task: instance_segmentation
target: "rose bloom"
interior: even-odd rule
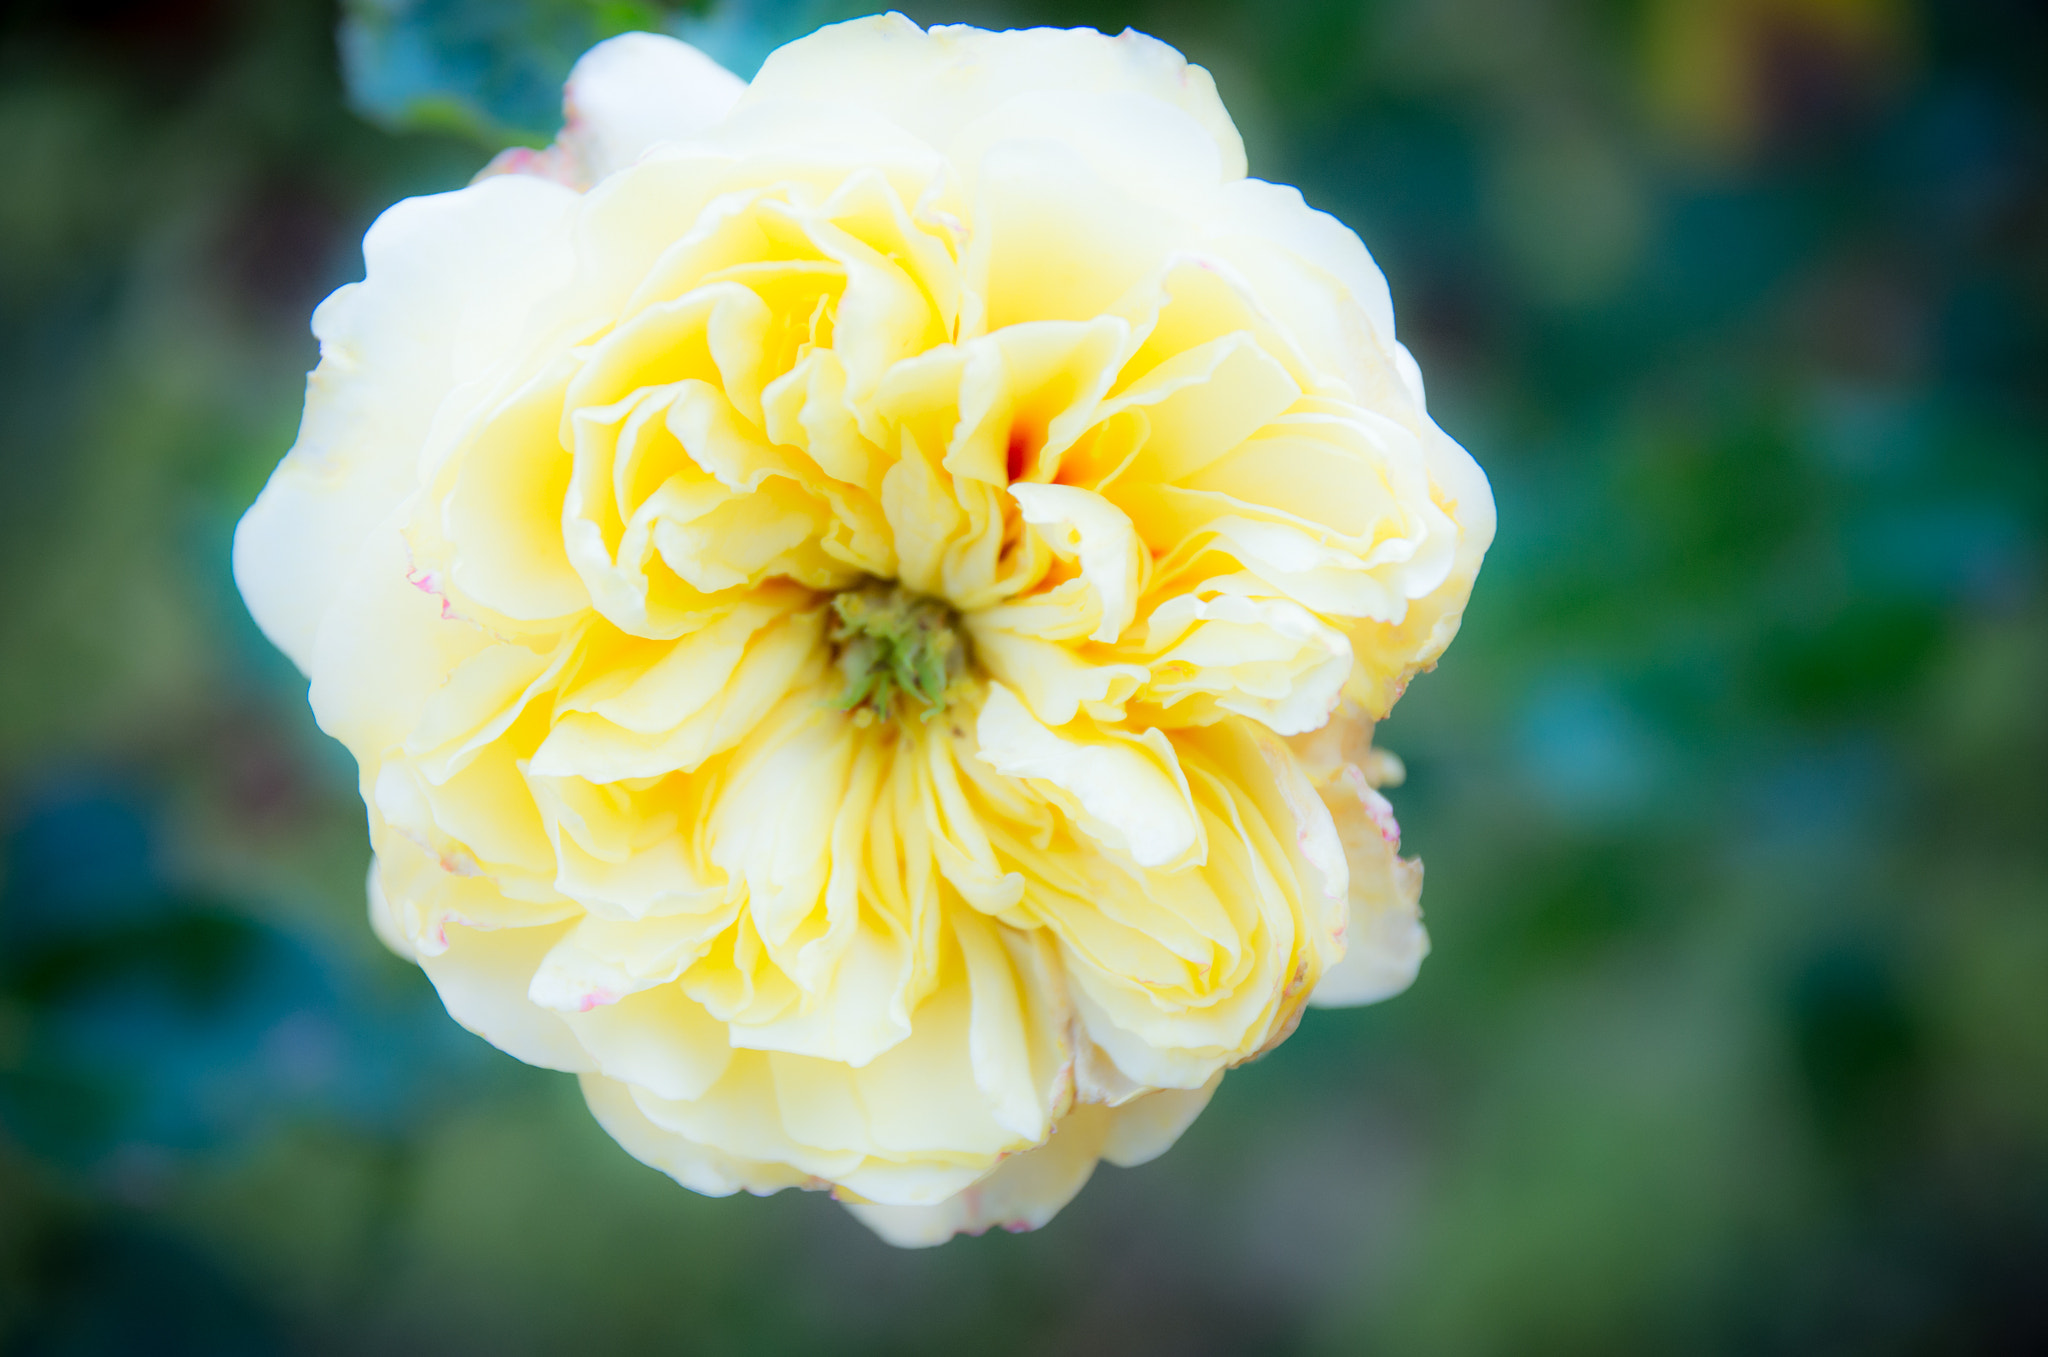
[[[703,1194],[825,1187],[892,1243],[1044,1224],[1104,1160],[1135,1165],[1170,1146],[1230,1069],[1283,1041],[1307,1005],[1370,1002],[1406,987],[1425,951],[1418,862],[1402,860],[1371,726],[1451,641],[1495,524],[1485,477],[1430,419],[1381,276],[1355,235],[1286,188],[1255,180],[1207,72],[1140,34],[920,28],[894,15],[832,27],[777,51],[746,85],[680,42],[636,33],[600,45],[576,66],[556,146],[507,154],[468,188],[391,207],[365,238],[367,276],[323,303],[301,434],[236,533],[235,577],[263,631],[309,675],[316,718],[358,758],[374,853],[369,909],[380,937],[425,969],[454,1018],[524,1062],[577,1073],[595,1116],[629,1152]]]

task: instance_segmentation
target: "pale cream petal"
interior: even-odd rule
[[[1131,343],[1130,327],[1116,317],[1100,317],[1086,321],[1033,321],[1015,324],[922,361],[958,356],[959,387],[935,383],[922,390],[901,390],[905,378],[922,364],[901,363],[877,391],[876,407],[896,419],[936,416],[935,424],[949,425],[942,464],[951,473],[1000,487],[1013,481],[1049,479],[1061,452],[1097,415],[1099,402],[1113,382]]]
[[[1219,1071],[1246,1057],[1242,1014],[1231,1014],[1225,1023],[1240,1028],[1233,1039],[1217,1039],[1217,1022],[1201,1024],[1209,1031],[1182,1030],[1189,1026],[1180,1015],[1161,1014],[1146,996],[1135,996],[1115,978],[1076,965],[1071,978],[1075,1008],[1090,1040],[1106,1055],[1123,1079],[1139,1088],[1184,1090],[1201,1087]]]
[[[1025,520],[1040,529],[1054,552],[1078,560],[1081,581],[1095,593],[1099,620],[1090,635],[1095,641],[1114,642],[1132,621],[1150,562],[1126,514],[1095,492],[1067,485],[1020,483],[1008,487]]]
[[[496,884],[532,897],[535,887],[555,876],[555,856],[542,819],[521,780],[513,750],[496,744],[454,775],[435,785],[410,763],[394,761],[383,764],[371,789],[370,801],[387,822],[445,860],[490,876]]]
[[[672,729],[654,734],[637,733],[593,713],[568,711],[558,721],[531,761],[528,772],[537,776],[571,776],[599,784],[692,770],[713,756],[739,743],[781,702],[797,699],[822,677],[824,658],[819,641],[822,624],[815,614],[801,614],[754,635],[741,660],[717,694]]]
[[[808,599],[793,591],[784,595],[758,592],[727,605],[728,610],[668,646],[655,651],[657,657],[642,669],[623,662],[604,676],[616,682],[593,683],[563,697],[557,711],[587,711],[623,729],[649,736],[671,731],[700,713],[724,691],[747,656],[750,643],[765,629],[788,618]]]
[[[911,1037],[913,1024],[901,998],[909,964],[906,943],[881,929],[860,926],[835,960],[822,989],[807,1003],[765,1022],[732,1022],[729,1039],[735,1048],[779,1052],[809,1057],[855,1070],[868,1065]]]
[[[657,989],[674,989],[674,981],[707,952],[736,919],[737,902],[722,908],[625,920],[586,914],[548,953],[529,982],[528,997],[539,1006],[566,1014],[583,1014],[620,1003],[630,997]],[[665,1006],[643,1006],[636,1010],[658,1017],[671,1011]],[[677,1009],[687,1019],[690,1011]]]
[[[915,805],[907,816],[876,820],[873,843],[880,844],[888,833],[901,840],[904,852],[929,852],[940,876],[975,909],[998,917],[1017,906],[1027,886],[1021,874],[1003,869],[983,816],[1004,813],[983,794],[989,781],[1001,783],[1008,791],[1022,790],[971,759],[972,750],[966,726],[949,718],[944,725],[928,726],[918,744],[923,758],[898,764],[896,779],[914,778]],[[900,803],[908,800],[901,785],[892,785]],[[897,910],[898,917],[910,916],[910,910]],[[878,887],[885,874],[875,874]]]
[[[1369,769],[1376,754],[1372,742],[1376,723],[1370,714],[1358,704],[1347,699],[1340,703],[1328,722],[1314,731],[1289,739],[1287,743],[1294,754],[1304,775],[1318,788],[1339,775],[1348,763]],[[1373,785],[1398,785],[1394,783],[1377,782]]]
[[[944,571],[949,547],[971,527],[949,481],[934,464],[933,457],[905,430],[900,454],[883,479],[881,504],[893,534],[899,581],[915,592],[944,597],[945,581]]]
[[[1356,554],[1343,547],[1327,545],[1305,531],[1291,525],[1225,513],[1211,520],[1206,526],[1229,551],[1276,590],[1315,611],[1340,617],[1357,617],[1398,624],[1405,617],[1410,600],[1368,569]]]
[[[848,1202],[847,1209],[888,1243],[904,1248],[931,1247],[962,1233],[978,1235],[995,1226],[1013,1232],[1031,1231],[1047,1224],[1080,1190],[1092,1176],[1113,1118],[1108,1109],[1082,1105],[1062,1120],[1051,1139],[1035,1149],[1007,1158],[996,1170],[948,1200],[929,1206],[894,1206]]]
[[[465,659],[427,702],[417,725],[407,735],[403,748],[429,782],[443,782],[464,769],[486,747],[500,738],[540,696],[553,690],[566,667],[578,652],[582,635],[573,632],[557,643],[552,654],[512,642],[491,646]]]
[[[1225,178],[1221,148],[1199,121],[1181,109],[1135,89],[1039,90],[1012,97],[962,126],[944,145],[948,155],[971,182],[996,148],[1019,143],[1047,142],[1075,155],[1101,183],[1116,185],[1146,202],[1167,205],[1180,215],[1197,216],[1210,209]]]
[[[1338,829],[1349,867],[1349,919],[1343,934],[1343,959],[1324,972],[1309,1001],[1317,1007],[1340,1007],[1377,1002],[1404,991],[1413,981],[1430,947],[1418,905],[1423,877],[1421,860],[1398,857],[1399,830],[1385,801],[1357,766],[1349,766],[1321,791]]]
[[[967,619],[977,661],[996,679],[1021,696],[1038,719],[1052,728],[1066,725],[1082,710],[1098,721],[1121,721],[1126,702],[1150,676],[1147,667],[1122,663],[1090,663],[1071,648],[993,624],[985,612]]]
[[[450,607],[432,574],[416,570],[400,527],[394,519],[371,531],[333,591],[334,602],[324,616],[309,662],[311,707],[322,729],[346,745],[362,762],[374,761],[417,729],[448,680],[477,654],[499,643],[500,638]]]
[[[463,846],[391,825],[374,800],[369,807],[370,829],[382,906],[380,914],[384,926],[402,940],[406,951],[416,957],[437,954],[448,947],[447,925],[456,924],[486,930],[526,930],[571,921],[580,913],[576,902],[513,876],[488,876]]]
[[[1131,408],[1144,412],[1149,434],[1131,465],[1119,478],[1119,493],[1152,483],[1178,483],[1223,456],[1289,408],[1301,394],[1301,388],[1283,366],[1248,334],[1234,333],[1168,357],[1102,407],[1105,419]],[[1164,550],[1175,542],[1155,539],[1150,544]]]
[[[1191,720],[1211,715],[1210,707],[1251,717],[1282,735],[1296,735],[1319,728],[1329,719],[1352,668],[1352,649],[1346,637],[1291,600],[1248,596],[1241,581],[1226,577],[1209,583],[1216,591],[1174,596],[1160,603],[1149,616],[1146,644],[1148,680],[1140,696],[1170,709],[1192,697]]]
[[[1226,187],[1220,194],[1221,207],[1211,230],[1219,234],[1239,232],[1279,244],[1334,284],[1365,313],[1381,346],[1391,349],[1395,336],[1391,297],[1384,277],[1359,237],[1335,218],[1307,206],[1297,189],[1254,179],[1242,179]]]
[[[916,1209],[944,1202],[970,1186],[985,1173],[992,1156],[978,1156],[970,1163],[953,1163],[941,1158],[895,1159],[873,1155],[835,1181],[834,1198],[847,1203],[863,1202]]]
[[[710,859],[735,879],[746,882],[750,914],[764,942],[774,949],[799,942],[798,929],[823,909],[834,857],[834,827],[850,791],[862,791],[871,800],[874,769],[862,756],[865,743],[851,722],[825,705],[822,692],[795,695],[776,719],[738,752],[706,825]]]
[[[481,930],[452,924],[445,927],[446,949],[420,955],[420,962],[452,1017],[505,1052],[529,1064],[572,1072],[591,1071],[596,1065],[559,1015],[533,1003],[526,997],[535,971],[568,926]]]
[[[1345,380],[1299,343],[1250,282],[1226,257],[1213,251],[1197,248],[1169,253],[1155,273],[1119,302],[1115,312],[1129,320],[1140,341],[1119,377],[1118,394],[1156,372],[1170,360],[1232,336],[1240,336],[1281,366],[1301,390],[1332,396],[1351,394]]]
[[[977,756],[1000,773],[1048,783],[1073,799],[1085,830],[1144,866],[1158,867],[1187,860],[1201,852],[1204,838],[1170,744],[1155,730],[1136,738],[1110,729],[1097,739],[1069,738],[1039,723],[1010,689],[992,683],[976,724]]]
[[[585,181],[594,183],[635,162],[651,147],[692,137],[720,121],[743,94],[747,84],[689,44],[664,35],[628,32],[595,45],[576,62],[565,85],[563,138],[577,153]]]
[[[733,1056],[724,1027],[674,985],[663,985],[627,996],[615,1003],[561,1015],[604,1076],[645,1088],[664,1098],[683,1099],[698,1097],[718,1081]]]
[[[1018,852],[1018,864],[1027,882],[1026,896],[1012,916],[1021,924],[1044,926],[1064,948],[1063,965],[1086,988],[1100,981],[1111,990],[1108,1002],[1129,1003],[1171,1028],[1176,1018],[1207,1004],[1238,981],[1252,958],[1246,946],[1246,926],[1256,927],[1256,912],[1241,899],[1222,899],[1209,874],[1197,869],[1137,876],[1083,837],[1062,835],[1031,852],[1007,837],[1004,846]]]
[[[674,575],[656,553],[655,528],[665,518],[691,519],[713,511],[731,495],[693,463],[667,424],[667,410],[681,388],[677,385],[643,389],[610,406],[575,409],[569,416],[572,469],[563,504],[561,528],[566,555],[586,586],[594,609],[625,634],[670,640],[699,627],[732,605],[730,600],[701,592]]]
[[[525,785],[555,852],[555,888],[596,918],[623,922],[683,913],[700,914],[734,898],[736,894],[724,872],[708,859],[696,827],[708,788],[694,782],[663,784],[636,793],[630,786],[596,784],[572,776],[550,777],[535,773],[530,762],[524,769]]]
[[[1263,800],[1281,841],[1291,843],[1296,859],[1301,898],[1312,942],[1320,941],[1322,969],[1327,970],[1334,960],[1334,941],[1344,930],[1351,887],[1349,857],[1330,808],[1318,789],[1326,783],[1300,754],[1301,738],[1278,740],[1255,735],[1254,744],[1270,778],[1271,793]]]
[[[819,1147],[796,1137],[784,1116],[776,1073],[777,1063],[804,1062],[808,1058],[751,1051],[736,1051],[719,1081],[696,1099],[664,1099],[642,1086],[629,1085],[631,1099],[642,1114],[658,1128],[735,1159],[755,1159],[786,1166],[807,1178],[836,1181],[860,1168],[866,1156],[863,1150]]]
[[[1111,1109],[1111,1124],[1102,1149],[1102,1159],[1121,1167],[1137,1167],[1168,1151],[1208,1104],[1223,1076],[1219,1072],[1198,1089],[1166,1089],[1136,1098]]]
[[[963,26],[935,27],[927,33],[897,13],[830,26],[772,53],[741,100],[740,110],[788,101],[843,105],[875,112],[935,147],[949,148],[976,119],[1018,98],[1044,92],[1124,94],[1152,100],[1191,119],[1213,143],[1215,172],[1226,179],[1244,174],[1243,145],[1205,69],[1190,65],[1168,45],[1129,30],[1114,39],[1089,29],[993,33]],[[1080,125],[1056,130],[1083,144],[1091,129]]]
[[[321,344],[321,362],[308,379],[307,403],[298,439],[237,529],[233,554],[236,583],[263,632],[306,672],[312,668],[315,635],[365,538],[416,486],[430,429],[444,406],[515,351],[529,313],[566,280],[573,266],[568,224],[575,194],[537,179],[504,177],[447,194],[405,200],[383,213],[364,238],[366,279],[338,290],[314,314],[313,329]]]
[[[655,1124],[636,1104],[630,1083],[586,1072],[579,1082],[594,1118],[628,1153],[692,1190],[708,1196],[725,1196],[743,1190],[764,1196],[787,1188],[810,1185],[808,1175],[788,1165],[726,1154]]]
[[[962,268],[967,287],[960,327],[963,338],[996,332],[1009,325],[1051,320],[1087,321],[1111,312],[1125,295],[1154,273],[1162,257],[1192,243],[1188,229],[1179,217],[1095,176],[1079,153],[1049,142],[1003,142],[990,149],[980,163],[972,208],[976,225]]]
[[[952,336],[961,301],[958,265],[946,234],[918,216],[918,197],[907,198],[882,168],[862,168],[848,175],[819,207],[816,216],[836,229],[813,236],[822,250],[848,268],[846,311],[834,319],[890,342],[845,357],[855,392],[861,396],[873,390],[882,365]],[[923,305],[902,309],[896,297],[869,299],[869,292],[899,294],[904,283],[922,293]],[[914,331],[900,327],[903,317],[916,317],[921,325]],[[866,345],[872,343],[868,333],[855,336]],[[898,353],[891,350],[906,343],[915,345]]]
[[[1449,546],[1456,527],[1434,510],[1419,443],[1411,431],[1398,422],[1359,408],[1328,402],[1275,420],[1222,458],[1175,480],[1190,489],[1228,496],[1246,504],[1269,507],[1293,520],[1322,529],[1331,539],[1355,546],[1367,566],[1399,561],[1413,568],[1417,556],[1428,550],[1419,539],[1433,529],[1441,530],[1442,563],[1428,580],[1399,587],[1408,597],[1418,597],[1437,587],[1449,565]]]
[[[992,1099],[977,1077],[971,1046],[975,1011],[965,978],[957,975],[919,1007],[916,1029],[909,1038],[860,1067],[779,1054],[772,1058],[787,1125],[808,1144],[859,1146],[870,1156],[902,1164],[929,1163],[959,1176],[947,1187],[902,1180],[891,1187],[849,1179],[838,1180],[857,1194],[879,1200],[932,1202],[946,1196],[990,1167],[1000,1155],[1030,1142],[1001,1118],[1000,1096]],[[791,1117],[799,1085],[830,1079],[850,1101],[835,1116],[840,1124],[826,1125],[816,1119],[824,1105],[812,1107],[807,1130]],[[857,1107],[859,1126],[851,1124]]]
[[[1011,954],[1004,948],[998,926],[972,911],[956,911],[950,922],[962,953],[972,1000],[967,1040],[975,1085],[982,1092],[994,1122],[1023,1140],[1035,1143],[1045,1138],[1054,1109],[1047,1100],[1056,1091],[1042,1087],[1034,1075],[1030,1026],[1032,1019],[1043,1022],[1047,1015],[1027,1013],[1019,976],[1015,973]]]
[[[1462,448],[1429,422],[1421,440],[1445,513],[1459,525],[1452,560],[1446,580],[1431,594],[1415,602],[1398,624],[1368,622],[1353,628],[1354,648],[1361,660],[1347,694],[1374,714],[1383,717],[1403,692],[1409,679],[1435,662],[1456,635],[1476,577],[1495,530],[1495,506],[1483,472]]]
[[[1196,1088],[1215,1072],[1257,1054],[1290,1031],[1317,973],[1337,960],[1343,903],[1333,897],[1327,823],[1318,835],[1312,794],[1284,742],[1252,723],[1235,719],[1175,736],[1182,762],[1208,823],[1209,857],[1199,870],[1152,880],[1151,890],[1178,889],[1184,915],[1196,900],[1208,900],[1228,912],[1230,930],[1209,966],[1181,977],[1123,969],[1079,935],[1063,936],[1074,1001],[1089,1037],[1131,1082],[1157,1088]]]
[[[442,527],[455,558],[449,576],[462,595],[505,617],[522,621],[540,621],[567,616],[590,606],[590,597],[567,555],[562,534],[563,511],[573,460],[558,438],[567,372],[557,367],[541,374],[487,415],[471,446],[462,452],[455,479],[441,510]]]
[[[402,959],[417,962],[418,956],[413,944],[395,919],[389,900],[382,887],[380,865],[374,854],[367,873],[366,889],[369,918],[373,932],[387,948]]]

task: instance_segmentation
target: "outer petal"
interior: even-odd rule
[[[1412,983],[1430,947],[1418,907],[1423,877],[1421,860],[1398,857],[1399,832],[1385,801],[1354,764],[1321,790],[1343,843],[1349,874],[1349,910],[1343,958],[1324,972],[1308,1002],[1315,1007],[1338,1007],[1374,1003],[1400,993]]]
[[[374,853],[367,874],[366,889],[369,919],[373,932],[384,945],[397,956],[416,963],[419,959],[415,949],[393,916],[389,900],[382,887],[379,864]]]
[[[720,121],[746,90],[746,83],[691,45],[663,35],[639,32],[623,34],[596,45],[575,64],[565,88],[565,139],[573,138],[589,180],[593,183],[630,164],[655,144],[689,138]]]
[[[1101,1159],[1126,1167],[1143,1164],[1168,1150],[1207,1104],[1221,1079],[1220,1073],[1198,1089],[1154,1092],[1113,1109],[1092,1104],[1075,1108],[1046,1144],[1009,1158],[985,1178],[943,1202],[928,1206],[892,1206],[849,1202],[848,1209],[886,1241],[899,1247],[927,1247],[945,1242],[958,1233],[979,1234],[995,1226],[1017,1233],[1042,1227],[1080,1191]]]
[[[1165,1089],[1133,1099],[1113,1109],[1111,1126],[1102,1149],[1103,1158],[1121,1167],[1134,1167],[1150,1161],[1169,1150],[1210,1101],[1223,1076],[1220,1071],[1198,1089]]]
[[[564,90],[564,126],[554,145],[540,152],[517,146],[499,154],[479,177],[513,173],[551,179],[581,190],[634,163],[653,146],[694,137],[722,119],[745,89],[745,83],[691,45],[664,35],[633,31],[601,42],[584,54],[572,70]]]
[[[505,1052],[529,1064],[574,1072],[591,1070],[595,1064],[558,1015],[530,1002],[526,996],[535,970],[563,931],[563,926],[486,930],[447,926],[448,947],[437,955],[421,955],[420,961],[452,1017]]]
[[[1433,665],[1455,638],[1484,557],[1496,532],[1496,508],[1485,473],[1464,449],[1425,417],[1423,448],[1432,479],[1446,498],[1445,510],[1459,527],[1449,576],[1433,593],[1412,603],[1400,624],[1388,625],[1367,621],[1351,630],[1353,648],[1360,661],[1347,687],[1347,694],[1376,716],[1384,716],[1402,694],[1413,675]]]
[[[637,1159],[665,1173],[684,1186],[708,1196],[726,1196],[742,1189],[764,1195],[789,1187],[808,1185],[806,1174],[785,1165],[738,1159],[657,1126],[638,1108],[626,1084],[598,1075],[584,1074],[580,1082],[590,1110],[604,1130]]]
[[[382,214],[364,239],[367,278],[335,292],[316,310],[312,327],[321,344],[321,362],[311,375],[300,435],[236,530],[234,577],[263,632],[304,671],[310,668],[314,636],[359,545],[414,486],[431,428],[444,406],[464,399],[463,387],[497,367],[517,343],[528,311],[566,278],[572,265],[566,225],[575,194],[539,179],[508,176],[442,195],[404,200]]]
[[[1007,1159],[992,1173],[948,1199],[930,1206],[896,1206],[848,1202],[848,1210],[891,1245],[908,1248],[936,1246],[961,1233],[980,1234],[995,1225],[1016,1233],[1042,1227],[1079,1192],[1093,1173],[1113,1124],[1114,1113],[1100,1106],[1076,1107],[1046,1144]]]
[[[1297,189],[1248,178],[1229,187],[1222,198],[1225,208],[1218,225],[1222,231],[1241,231],[1282,246],[1335,284],[1364,310],[1382,347],[1394,344],[1394,321],[1390,293],[1384,276],[1357,235],[1332,216],[1308,206]]]
[[[977,119],[1013,100],[1046,92],[1139,95],[1180,111],[1196,122],[1215,144],[1217,168],[1224,179],[1242,178],[1246,168],[1242,141],[1219,99],[1209,73],[1160,41],[1128,30],[1114,39],[1088,29],[994,33],[963,26],[936,27],[927,32],[897,13],[830,26],[772,53],[740,102],[741,111],[777,100],[851,105],[876,113],[942,150]],[[1041,132],[1057,137],[1076,129],[1046,125]]]

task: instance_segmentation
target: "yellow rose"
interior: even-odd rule
[[[894,15],[833,27],[778,51],[746,86],[679,42],[635,34],[595,48],[572,75],[558,145],[504,158],[469,188],[395,205],[366,236],[367,277],[324,302],[301,435],[236,534],[236,579],[262,628],[310,677],[314,713],[358,758],[374,848],[371,917],[382,938],[425,968],[455,1018],[523,1061],[578,1073],[595,1116],[632,1153],[702,1193],[827,1187],[893,1243],[1044,1223],[1104,1159],[1140,1163],[1175,1140],[1228,1069],[1283,1040],[1308,1002],[1369,1002],[1405,987],[1424,952],[1417,863],[1401,861],[1370,726],[1452,639],[1494,524],[1481,471],[1429,418],[1380,275],[1356,236],[1285,188],[1246,178],[1243,148],[1206,72],[1139,34],[919,28]]]

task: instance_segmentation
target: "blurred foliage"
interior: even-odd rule
[[[675,15],[672,5],[631,0],[592,4],[591,0],[520,0],[512,5],[488,0],[350,0],[344,6],[337,44],[352,106],[369,119],[397,129],[448,131],[498,143],[546,144],[560,120],[562,84],[576,55],[600,40],[625,31],[661,31]]]
[[[570,1079],[522,1068],[449,1024],[418,972],[381,953],[362,920],[363,827],[349,762],[311,727],[300,681],[243,616],[226,569],[228,532],[293,434],[313,303],[358,271],[361,230],[396,197],[463,184],[495,143],[549,133],[558,81],[585,42],[650,23],[694,38],[737,67],[838,11],[812,0],[693,6],[546,0],[178,0],[79,7],[27,0],[0,19],[0,140],[15,165],[0,220],[0,1348],[27,1353],[540,1352],[601,1347],[723,1353],[2015,1353],[2048,1350],[2048,387],[2048,14],[2024,0],[1169,0],[911,6],[917,19],[1140,27],[1213,68],[1264,177],[1293,182],[1360,231],[1385,266],[1439,417],[1492,474],[1503,526],[1461,639],[1382,732],[1412,770],[1396,804],[1429,869],[1434,954],[1412,993],[1372,1010],[1312,1014],[1280,1053],[1236,1074],[1174,1154],[1140,1171],[1107,1170],[1047,1231],[896,1254],[818,1197],[705,1201],[630,1161],[586,1117]]]
[[[446,131],[498,149],[511,144],[545,145],[561,121],[561,88],[576,57],[598,41],[626,31],[663,32],[690,41],[735,71],[749,76],[773,47],[823,24],[863,12],[824,0],[760,0],[744,5],[696,0],[343,0],[338,48],[351,104],[361,115],[396,131]]]

